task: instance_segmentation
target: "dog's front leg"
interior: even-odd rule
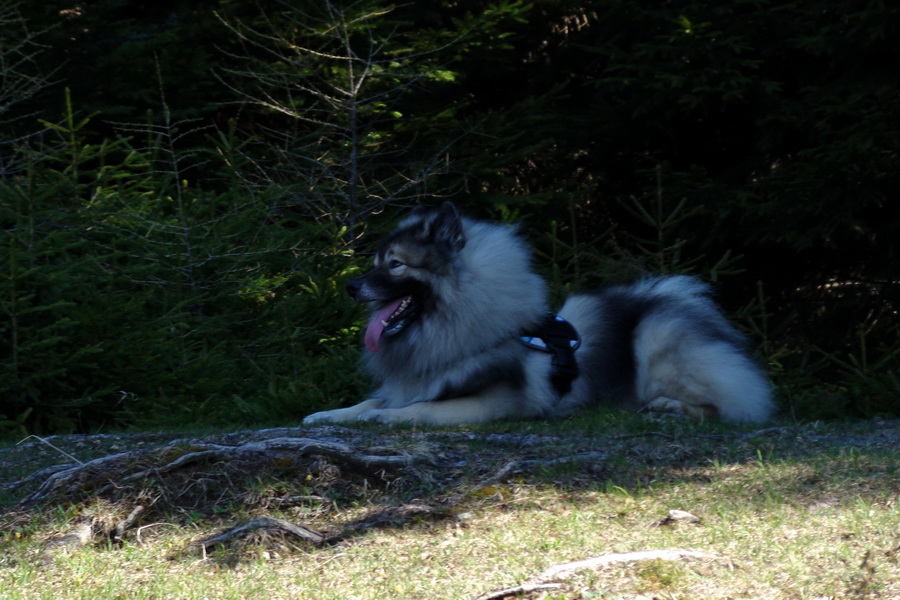
[[[483,423],[503,418],[526,417],[536,416],[527,412],[517,398],[497,394],[488,396],[481,396],[444,400],[436,402],[420,402],[405,407],[392,409],[374,409],[362,411],[358,416],[358,420],[393,425],[449,426],[453,425]]]
[[[304,418],[303,423],[307,425],[327,423],[339,423],[355,421],[359,420],[361,414],[378,409],[381,404],[380,400],[376,398],[371,398],[351,407],[326,411],[316,412]]]

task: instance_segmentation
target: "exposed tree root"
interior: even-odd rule
[[[283,437],[232,445],[198,442],[176,442],[151,450],[138,450],[120,453],[69,466],[52,472],[36,490],[21,500],[22,505],[35,504],[59,495],[67,496],[76,495],[79,490],[92,489],[99,496],[121,485],[151,477],[163,475],[199,463],[219,462],[251,457],[274,459],[285,456],[323,456],[340,462],[351,468],[374,474],[379,471],[391,471],[429,460],[426,456],[398,453],[387,455],[371,454],[342,443],[304,438],[287,438]]]
[[[112,539],[117,542],[122,542],[126,531],[133,526],[146,511],[148,509],[143,505],[137,505],[132,510],[125,518],[117,523],[115,527]]]
[[[245,489],[253,479],[267,473],[287,473],[305,486],[312,480],[331,489],[345,485],[351,494],[376,482],[418,481],[414,465],[433,462],[430,456],[393,449],[364,449],[340,442],[302,437],[276,437],[233,444],[186,440],[171,441],[160,446],[116,453],[91,460],[44,470],[23,481],[38,486],[20,501],[20,509],[51,503],[86,502],[88,508],[67,531],[49,540],[45,546],[41,560],[47,563],[60,551],[80,548],[103,542],[123,543],[128,532],[136,529],[138,541],[141,521],[161,510],[206,510],[222,501],[228,490]],[[302,525],[262,515],[208,539],[193,543],[188,549],[203,551],[218,545],[228,545],[254,535],[265,543],[282,541],[321,544],[342,539],[342,532],[327,536]],[[390,525],[418,515],[428,518],[434,510],[411,505],[393,509],[384,509],[346,528],[350,532]],[[325,495],[291,495],[289,502],[327,502]]]
[[[269,517],[257,517],[246,523],[234,527],[213,537],[194,543],[194,547],[201,548],[204,552],[215,545],[229,543],[243,538],[257,531],[266,531],[283,533],[299,540],[319,544],[327,538],[322,534],[309,528],[280,519]]]

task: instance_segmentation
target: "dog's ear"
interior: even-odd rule
[[[438,211],[437,215],[431,225],[431,233],[435,242],[446,244],[452,251],[459,252],[465,246],[466,241],[461,218],[456,207],[452,202],[446,201],[442,205]]]

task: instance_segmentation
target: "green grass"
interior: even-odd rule
[[[631,416],[601,415],[582,420],[554,423],[508,423],[459,431],[394,431],[368,427],[347,435],[370,436],[373,445],[465,457],[465,464],[426,471],[413,480],[401,473],[380,484],[352,480],[345,471],[338,480],[301,476],[288,469],[256,474],[243,484],[231,474],[217,481],[227,492],[216,506],[179,506],[176,501],[141,522],[140,540],[133,531],[121,546],[103,542],[85,548],[47,553],[43,545],[52,535],[67,530],[83,510],[97,510],[98,502],[89,497],[62,507],[24,510],[9,506],[0,529],[0,599],[201,599],[205,598],[428,599],[475,598],[484,592],[520,584],[552,565],[610,553],[669,548],[698,550],[715,555],[716,559],[643,562],[578,573],[561,589],[525,597],[575,600],[647,597],[684,600],[719,598],[785,598],[798,600],[900,598],[900,518],[897,423],[852,423],[798,425],[761,436],[745,436],[749,429],[674,421],[650,422]],[[274,538],[256,538],[202,555],[186,551],[189,543],[252,516],[272,515],[323,530],[339,531],[389,507],[414,502],[440,507],[441,511],[383,520],[354,530],[340,542],[315,548]],[[489,478],[511,460],[540,460],[588,450],[607,454],[594,464],[537,466],[529,462],[497,482]],[[295,493],[326,495],[340,487],[325,505],[309,501],[286,507],[262,500]],[[671,509],[687,510],[701,522],[659,525]],[[108,510],[120,510],[134,498],[126,495],[109,500]],[[193,480],[218,476],[213,465],[205,465]]]

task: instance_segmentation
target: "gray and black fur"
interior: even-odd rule
[[[519,337],[545,319],[547,303],[546,284],[531,269],[531,252],[512,227],[460,217],[452,203],[437,209],[417,209],[386,237],[376,252],[374,269],[349,283],[348,290],[355,300],[370,304],[374,316],[367,331],[364,364],[381,385],[371,398],[353,407],[309,415],[305,423],[364,421],[442,425],[481,422],[502,418],[566,416],[585,406],[607,403],[629,408],[674,411],[698,417],[717,416],[730,421],[759,422],[768,419],[773,409],[769,384],[749,355],[744,340],[709,297],[709,288],[697,279],[685,276],[654,278],[571,297],[558,313],[577,328],[583,343],[574,354],[580,370],[567,393],[561,394],[550,384],[551,356],[524,346]]]

